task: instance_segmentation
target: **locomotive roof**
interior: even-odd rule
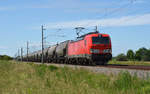
[[[88,35],[92,34],[96,34],[100,32],[97,31],[95,32],[90,32],[86,34],[82,35],[79,37],[76,38],[78,39],[79,38],[83,38]]]
[[[90,32],[86,34],[82,35],[79,37],[77,37],[77,41],[79,39],[82,39],[86,36],[92,34],[101,34],[97,31],[95,32]],[[104,36],[108,36],[108,34],[104,34],[100,33]]]

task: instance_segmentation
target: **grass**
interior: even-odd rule
[[[113,60],[108,63],[109,64],[121,64],[124,65],[122,64],[129,65],[143,65],[150,66],[150,62],[146,61],[119,61]]]
[[[150,92],[150,80],[145,80],[139,79],[135,76],[133,77],[127,72],[121,73],[117,76],[113,75],[107,76],[104,74],[100,74],[89,72],[88,70],[80,69],[72,69],[67,67],[61,68],[54,66],[38,65],[31,63],[25,63],[10,61],[0,61],[0,94],[149,94]]]

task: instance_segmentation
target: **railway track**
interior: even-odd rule
[[[109,65],[104,65],[98,66],[96,67],[101,67],[114,68],[127,69],[141,70],[150,70],[150,66],[142,65],[123,65],[119,64],[121,65],[117,64],[107,64]]]
[[[92,68],[97,67],[111,68],[115,68],[118,69],[116,68],[121,69],[127,69],[140,70],[150,70],[150,66],[142,65],[127,65],[123,64],[125,65],[121,64],[114,64],[100,65],[92,65],[94,66],[88,65],[80,65],[68,64],[54,63],[45,63],[43,64],[50,65],[55,65],[60,66],[58,65],[63,66],[61,65],[70,66],[77,66],[90,67],[94,67]],[[40,62],[37,63],[40,64]]]

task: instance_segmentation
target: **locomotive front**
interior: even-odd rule
[[[102,34],[98,33],[96,34],[92,34],[87,37],[90,38],[86,40],[89,40],[88,47],[89,51],[88,53],[92,61],[99,63],[97,64],[102,64],[107,63],[110,59],[111,61],[112,55],[111,40],[108,34]]]

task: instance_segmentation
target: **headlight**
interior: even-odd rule
[[[100,53],[100,50],[98,49],[90,49],[90,52],[93,53]]]
[[[105,49],[104,48],[103,53],[111,53],[111,49]]]

